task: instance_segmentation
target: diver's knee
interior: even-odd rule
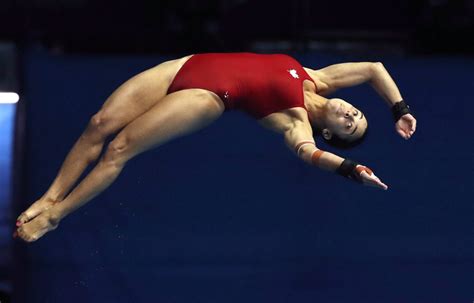
[[[95,114],[90,118],[88,127],[86,133],[89,136],[99,137],[102,139],[106,137],[111,134],[112,134],[111,126],[112,122],[112,117],[110,117],[107,113],[102,110],[101,110]]]
[[[120,166],[125,164],[130,148],[130,142],[129,138],[125,135],[119,135],[113,140],[109,143],[103,161],[109,164],[118,165]]]
[[[105,117],[103,117],[103,114],[100,110],[99,112],[93,115],[90,119],[88,127],[88,132],[100,133],[103,131],[105,123]]]

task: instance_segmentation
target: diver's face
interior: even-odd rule
[[[325,120],[326,128],[323,129],[323,135],[326,139],[330,139],[334,133],[343,140],[353,141],[361,137],[364,133],[367,127],[367,121],[362,112],[350,104],[341,99],[334,98],[328,100],[325,110]]]

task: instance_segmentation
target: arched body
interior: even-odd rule
[[[88,125],[67,156],[55,179],[44,195],[18,217],[16,234],[28,242],[37,240],[47,232],[56,228],[60,220],[95,197],[113,182],[130,159],[145,151],[163,144],[177,137],[189,134],[204,127],[217,119],[228,109],[240,109],[255,117],[261,125],[282,135],[287,145],[304,161],[330,171],[335,171],[342,166],[344,159],[334,154],[318,150],[313,139],[313,127],[321,129],[322,136],[327,139],[336,134],[349,140],[363,132],[364,121],[362,113],[345,101],[338,99],[328,99],[324,97],[340,88],[369,82],[390,106],[401,100],[401,94],[382,64],[368,62],[339,64],[316,70],[303,67],[294,59],[285,55],[260,55],[245,53],[229,55],[233,60],[227,67],[224,54],[216,56],[222,61],[202,65],[202,57],[193,59],[193,55],[162,63],[131,78],[114,91],[96,114],[92,116]],[[397,130],[406,140],[415,132],[416,120],[410,115],[405,115],[397,123]],[[105,141],[108,136],[115,136],[92,171],[76,186],[72,188],[88,165],[96,161],[102,151]],[[383,188],[388,188],[374,175],[358,169],[358,177],[365,184]],[[199,63],[201,70],[208,69],[200,75],[210,79],[194,79],[188,77]],[[216,78],[216,83],[208,82],[213,78],[208,74],[220,66],[225,66],[226,70],[216,72],[221,78]],[[226,90],[229,79],[236,79]],[[244,62],[242,56],[253,62]],[[227,72],[232,76],[224,79]],[[276,83],[268,83],[269,78]],[[248,68],[250,74],[244,75]]]

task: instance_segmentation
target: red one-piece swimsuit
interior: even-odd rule
[[[295,107],[304,107],[303,80],[313,81],[298,61],[288,55],[278,54],[230,53],[207,53],[193,55],[181,68],[176,75],[169,88],[168,93],[191,88],[199,88],[211,91],[218,95],[224,103],[226,110],[241,110],[258,119],[279,111]]]

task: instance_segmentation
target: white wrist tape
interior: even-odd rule
[[[302,147],[306,145],[310,145],[310,144],[315,146],[315,142],[313,141],[302,141],[300,142],[296,145],[295,150],[296,153],[299,157],[300,152]]]

